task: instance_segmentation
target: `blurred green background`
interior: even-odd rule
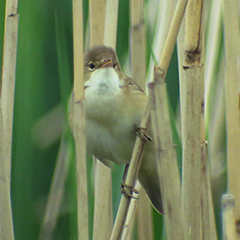
[[[33,240],[38,238],[39,233],[58,152],[60,140],[47,149],[42,149],[35,144],[32,137],[32,128],[38,119],[59,104],[66,106],[72,83],[72,8],[71,1],[61,0],[45,0],[39,1],[25,0],[19,2],[19,26],[16,81],[14,116],[12,160],[12,201],[15,236],[16,240]],[[74,183],[74,162],[72,157],[71,166],[67,177],[66,192],[60,217],[54,235],[54,239],[76,239],[76,225]],[[117,52],[122,65],[129,47],[129,0],[120,0],[119,13],[117,44]],[[177,54],[175,49],[167,77],[168,89],[173,123],[179,112],[179,94]],[[113,171],[113,205],[115,214],[120,195],[120,185],[123,168],[117,166]],[[88,164],[89,179],[90,233],[92,230],[93,199],[92,172],[92,163],[89,157]],[[0,55],[2,56],[4,18],[4,1],[0,1]],[[154,212],[155,233],[158,238],[162,235],[162,218]],[[88,1],[84,0],[84,24],[86,32],[88,12]],[[174,136],[178,149],[178,157],[181,161],[181,143],[175,130]],[[152,38],[151,31],[147,30],[148,37],[147,52],[149,58]],[[66,136],[71,146],[72,142],[70,131],[66,129]]]

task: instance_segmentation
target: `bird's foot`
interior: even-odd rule
[[[139,192],[138,190],[134,188],[134,186],[129,185],[125,183],[122,183],[121,186],[121,193],[127,197],[129,198],[138,199],[138,197],[134,196],[134,194],[138,194]]]
[[[152,141],[152,139],[149,135],[145,134],[145,133],[147,129],[140,126],[137,126],[136,128],[136,132],[138,136],[139,136],[141,140],[150,141]]]

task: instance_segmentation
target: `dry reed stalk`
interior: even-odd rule
[[[146,74],[146,37],[145,33],[144,12],[144,1],[142,0],[131,0],[130,3],[131,29],[130,27],[131,35],[130,33],[131,39],[131,63],[132,71],[133,75],[132,76],[136,83],[137,82],[143,89],[145,88]]]
[[[103,240],[108,239],[110,238],[113,221],[112,204],[112,190],[111,173],[111,169],[108,168],[104,165],[98,160],[96,158],[95,177],[94,175],[95,181],[95,187],[94,210],[94,218],[93,235],[93,239],[99,240]]]
[[[111,173],[111,169],[110,169],[104,165],[98,160],[94,157],[95,165],[94,181],[95,181],[94,187],[95,191],[94,206],[94,218],[93,235],[93,239],[105,240],[110,238],[113,221],[112,204],[112,190]],[[90,43],[90,47],[103,44],[104,31],[105,19],[105,0],[91,0],[89,3]]]
[[[165,82],[165,78],[175,44],[177,36],[185,10],[188,1],[179,1],[177,4],[168,35],[164,47],[159,66],[155,68],[154,76],[155,84],[152,84],[153,107],[152,114],[152,120],[154,131],[154,136],[156,147],[156,155],[160,161],[159,162],[164,209],[165,219],[168,239],[185,239],[186,235],[181,200],[181,193],[180,180],[176,158],[176,153],[172,141],[172,136],[168,109],[167,96]],[[170,212],[168,206],[172,207]],[[169,176],[173,176],[171,180]],[[181,201],[176,201],[177,198]],[[155,104],[156,111],[154,108]],[[150,89],[151,91],[151,84]]]
[[[62,197],[64,192],[64,186],[66,178],[66,176],[69,166],[69,160],[68,147],[65,139],[62,137],[61,141],[60,148],[55,169],[51,186],[48,200],[44,216],[44,219],[41,228],[40,233],[39,240],[50,240],[52,239],[52,235],[55,228],[62,201]]]
[[[207,150],[208,146],[205,142],[205,119],[207,119],[205,112],[210,112],[206,110],[206,104],[204,100],[204,96],[202,96],[202,102],[204,102],[202,107],[201,118],[202,123],[201,132],[201,144],[202,142],[201,151],[201,196],[200,194],[201,202],[201,230],[202,238],[208,240],[216,240],[217,238],[215,219],[212,197],[211,184],[211,179],[210,174],[208,157]],[[210,87],[213,83],[215,67],[219,45],[220,23],[220,2],[213,1],[213,5],[214,11],[210,16],[211,17],[210,24],[210,32],[208,36],[208,44],[207,61],[205,75],[208,78],[204,81],[207,82],[208,91],[203,83],[203,90],[202,90],[205,94],[205,100],[207,97],[207,102],[209,101]],[[212,26],[214,19],[214,26]],[[203,53],[206,51],[202,51]]]
[[[90,0],[89,3],[89,20],[90,40],[90,47],[103,44],[104,30],[105,18],[106,0]]]
[[[215,219],[213,205],[211,191],[210,177],[209,164],[207,156],[207,144],[203,143],[202,142],[201,151],[201,184],[200,188],[201,192],[200,194],[201,204],[201,233],[202,239],[207,240],[217,240],[217,236],[215,223]]]
[[[4,144],[5,139],[3,123],[2,110],[0,106],[0,134],[1,132],[0,139],[0,190],[1,194],[0,199],[1,204],[0,205],[0,239],[6,239],[13,240],[14,238],[13,227],[12,216],[11,205],[10,190],[9,185],[10,187],[9,178],[6,176],[9,176],[9,171],[8,173],[4,163],[6,159],[5,157],[6,155]],[[0,105],[1,103],[1,98],[0,100]]]
[[[146,35],[144,19],[144,0],[130,0],[130,10],[131,26],[130,31],[131,31],[130,35],[131,39],[131,62],[132,76],[135,82],[140,85],[145,90],[146,72]],[[139,239],[147,239],[151,240],[153,236],[153,228],[151,218],[152,220],[152,209],[149,200],[147,199],[145,191],[141,189],[139,197],[140,199],[138,203],[138,209],[137,207],[138,213],[137,217],[138,227],[138,233]],[[133,200],[129,203],[132,204]]]
[[[168,106],[168,101],[165,80],[165,72],[159,67],[155,67],[154,72],[154,83],[149,83],[149,95],[151,99],[152,104],[151,117],[153,129],[156,155],[158,162],[159,169],[160,173],[161,189],[163,200],[164,214],[167,237],[169,239],[180,239],[184,240],[186,235],[184,224],[184,220],[182,207],[181,200],[181,190],[180,179],[177,162],[175,148],[172,141],[172,134]]]
[[[125,223],[123,232],[121,240],[132,240],[134,236],[133,237],[134,229],[134,225],[136,217],[136,210],[139,206],[139,201],[137,197],[132,199],[131,200],[129,208],[127,215],[126,221]],[[139,181],[137,181],[135,187],[136,190],[139,191],[142,189],[140,184]],[[139,237],[140,240],[140,235],[138,235]],[[147,239],[149,238],[144,238]]]
[[[19,16],[17,11],[18,9],[18,0],[7,0],[5,10],[5,21],[4,38],[3,55],[2,78],[1,94],[2,100],[2,109],[5,140],[4,139],[5,144],[6,158],[5,165],[8,176],[7,177],[10,185],[11,163],[12,136],[13,114],[14,99],[15,85],[16,65],[17,49],[18,27],[18,22]]]
[[[78,226],[78,240],[84,240],[89,238],[88,221],[88,204],[87,181],[86,156],[86,149],[85,126],[85,112],[84,89],[84,77],[83,68],[84,64],[83,53],[83,17],[82,0],[72,0],[73,14],[73,38],[74,60],[74,89],[73,93],[74,100],[73,133],[75,141],[76,163],[77,190]]]
[[[167,36],[170,26],[176,5],[174,0],[170,0],[168,1],[160,1],[158,9],[157,20],[156,19],[157,25],[155,29],[156,29],[154,34],[153,45],[152,49],[158,63],[161,58],[162,53],[165,41],[166,41]],[[152,57],[149,62],[148,68],[147,79],[146,81],[148,82],[152,81],[154,73],[153,69],[155,64],[153,58],[154,57]]]
[[[225,154],[225,150],[222,146],[223,142],[223,137],[225,134],[225,103],[224,105],[225,98],[223,88],[224,77],[225,73],[224,72],[225,68],[223,62],[223,49],[220,49],[221,45],[220,46],[222,35],[222,10],[221,5],[222,1],[213,0],[211,4],[207,38],[206,41],[206,47],[205,80],[205,119],[206,129],[208,129],[208,140],[209,138],[208,151],[209,159],[211,159],[210,163],[211,173],[211,178],[214,183],[213,185],[215,190],[222,182],[220,179],[223,174],[225,168],[226,168],[225,164],[226,158]]]
[[[104,41],[104,45],[113,47],[115,49],[116,44],[117,30],[118,9],[118,0],[106,0],[106,9],[105,22]]]
[[[202,49],[201,30],[202,8],[202,1],[190,0],[186,12],[185,35],[185,44],[184,48],[185,60],[183,64],[183,71],[180,75],[181,110],[182,122],[182,132],[183,154],[183,195],[182,193],[183,201],[184,211],[188,227],[191,231],[191,239],[200,239],[201,234],[200,229],[201,220],[200,215],[200,186],[201,140],[201,134],[202,124],[201,115],[203,100],[203,88],[204,88],[202,60],[203,58],[201,54]]]
[[[240,239],[240,185],[238,184],[240,181],[240,176],[239,172],[240,166],[239,158],[240,154],[240,120],[239,96],[240,92],[239,85],[239,72],[240,50],[239,41],[240,43],[239,26],[238,0],[228,1],[225,0],[223,9],[224,9],[224,26],[225,48],[226,63],[225,86],[226,111],[227,127],[227,150],[228,172],[228,187],[229,193],[233,195],[235,200],[235,204],[234,215],[236,223],[237,239]]]
[[[221,34],[222,16],[221,5],[221,1],[217,0],[213,0],[211,6],[208,28],[208,36],[206,40],[206,56],[207,54],[205,65],[205,110],[206,128],[208,125],[210,112],[209,111],[209,106],[210,96],[214,81],[213,81],[216,69],[215,70],[217,63],[218,59],[218,55],[221,41],[220,42]]]
[[[238,239],[237,236],[236,227],[235,216],[235,202],[233,196],[230,194],[224,194],[222,197],[222,212],[223,230],[223,239],[226,240],[234,240]]]
[[[140,137],[137,137],[136,140],[133,151],[130,163],[125,182],[126,186],[135,186],[138,171],[140,167],[142,155],[143,150],[145,143]],[[132,198],[124,194],[121,198],[118,210],[113,229],[112,234],[110,239],[113,240],[120,240],[121,238],[125,223],[130,204],[131,199]],[[140,125],[142,129],[146,129],[146,134],[147,134],[149,126],[150,126],[150,113],[149,104],[145,110],[145,111]],[[128,194],[134,194],[132,192]]]
[[[151,240],[155,239],[152,237],[154,236],[153,229],[153,218],[152,207],[146,194],[143,188],[140,189],[139,195],[138,206],[136,214],[137,214],[138,232],[138,239],[140,240],[144,240],[146,239]]]
[[[170,61],[175,44],[178,32],[184,13],[187,4],[187,0],[180,0],[177,5],[176,10],[174,15],[169,33],[167,39],[167,44],[165,44],[164,49],[161,60],[161,66],[164,71],[164,78],[167,71]],[[144,142],[138,137],[137,137],[133,151],[131,160],[125,183],[130,186],[134,186],[141,161],[142,151],[143,153]],[[114,226],[113,231],[111,236],[111,240],[121,239],[122,232],[129,206],[130,200],[129,196],[123,195],[121,199],[120,204]],[[148,130],[150,124],[149,121],[150,112],[149,108],[151,103],[148,103],[140,125],[144,129]],[[181,223],[177,223],[180,225],[181,227]]]
[[[11,164],[12,136],[13,115],[14,105],[15,78],[16,70],[17,43],[18,31],[18,22],[19,16],[17,12],[18,4],[18,0],[7,0],[5,10],[4,44],[3,49],[2,81],[0,101],[0,120],[1,141],[0,158],[0,190],[1,194],[0,203],[0,239],[14,239],[13,227],[10,192]]]
[[[215,222],[215,218],[212,199],[210,174],[208,157],[207,150],[208,145],[207,145],[205,133],[205,84],[204,79],[203,81],[202,88],[201,92],[203,93],[201,102],[204,103],[202,104],[201,119],[201,164],[200,181],[201,179],[200,188],[200,192],[201,214],[201,235],[202,239],[207,240],[217,240],[217,236]],[[204,42],[200,40],[202,52],[201,58],[205,60],[205,47]],[[201,35],[204,40],[204,34],[203,30],[204,28],[203,24],[201,24]]]

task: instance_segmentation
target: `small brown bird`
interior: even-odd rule
[[[147,97],[142,89],[129,77],[122,72],[116,53],[112,48],[101,45],[93,47],[85,54],[84,67],[84,78],[86,117],[86,132],[87,152],[93,155],[103,163],[108,166],[113,162],[120,164],[128,164],[130,160],[136,137],[136,127],[139,126],[145,108],[147,103]],[[163,213],[163,209],[160,188],[160,183],[154,149],[154,142],[146,144],[140,170],[138,175],[138,179],[145,190],[155,208],[161,213]]]

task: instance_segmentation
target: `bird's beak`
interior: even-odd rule
[[[103,64],[102,64],[101,68],[113,67],[113,63],[111,59],[108,59],[104,60]]]

